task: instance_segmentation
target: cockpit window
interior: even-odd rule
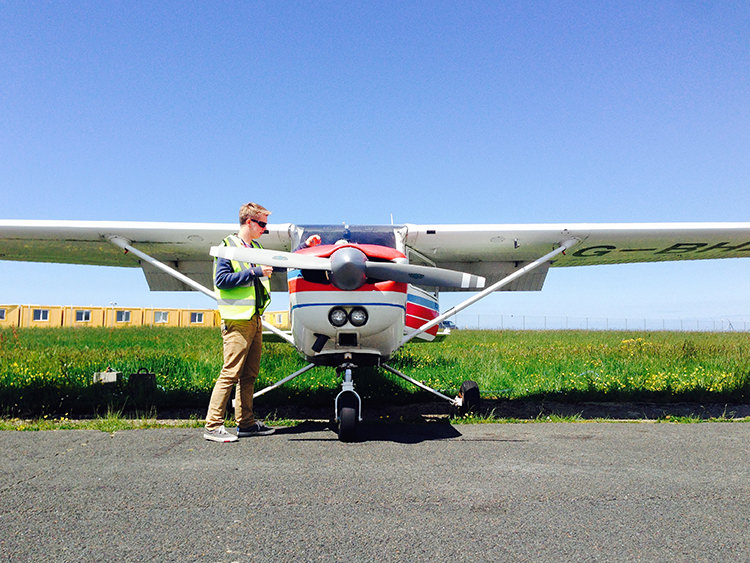
[[[344,225],[300,225],[296,233],[299,238],[293,242],[292,248],[298,246],[300,242],[306,240],[310,235],[317,234],[321,236],[321,244],[328,245],[333,245],[342,240],[357,244],[372,244],[396,248],[396,239],[394,231],[401,227],[388,225],[354,225],[350,226]]]
[[[394,232],[400,226],[366,225],[345,226],[327,225],[306,225],[297,227],[296,234],[299,238],[294,241],[293,248],[299,245],[300,241],[304,241],[310,236],[316,234],[320,236],[322,245],[335,245],[342,242],[346,242],[354,244],[368,244],[396,248],[396,237]],[[302,278],[310,282],[324,284],[330,284],[329,273],[325,271],[313,270],[301,270]],[[368,278],[367,283],[375,283],[384,280]],[[381,258],[371,257],[370,260],[377,261],[388,261]]]

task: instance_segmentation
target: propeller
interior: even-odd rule
[[[286,268],[329,271],[332,284],[341,290],[355,290],[362,286],[368,278],[432,286],[469,289],[480,289],[484,287],[485,278],[480,276],[447,269],[401,263],[370,261],[362,251],[354,247],[346,246],[334,251],[330,258],[263,249],[240,247],[215,246],[210,249],[210,255],[232,260]]]

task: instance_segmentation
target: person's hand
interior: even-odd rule
[[[305,244],[308,247],[312,247],[321,244],[321,238],[319,235],[315,234],[310,236],[306,239]]]
[[[263,275],[270,278],[273,271],[273,267],[265,265],[262,266]]]

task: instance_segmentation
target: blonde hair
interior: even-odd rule
[[[256,203],[251,202],[241,206],[239,213],[239,221],[240,225],[247,223],[247,221],[254,218],[258,218],[263,215],[269,215],[272,213],[261,205]]]

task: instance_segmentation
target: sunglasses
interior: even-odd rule
[[[261,228],[265,229],[267,225],[267,222],[262,221],[252,218],[249,220],[259,225]]]

